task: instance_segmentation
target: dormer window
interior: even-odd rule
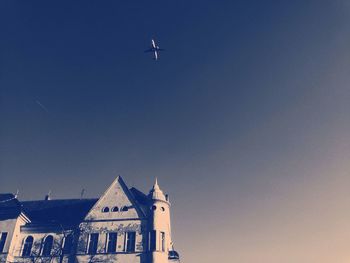
[[[128,211],[128,207],[127,206],[123,206],[125,207],[122,207],[121,211]]]
[[[112,208],[112,212],[118,212],[119,210],[120,209],[116,206]]]
[[[110,211],[109,208],[110,207],[104,207],[102,210],[103,213],[108,213]]]

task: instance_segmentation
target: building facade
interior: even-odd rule
[[[96,263],[109,262],[132,263],[171,263],[179,262],[179,254],[174,250],[171,232],[170,205],[168,196],[163,193],[156,181],[148,196],[134,187],[129,189],[119,175],[101,197],[97,199],[74,199],[52,200],[47,196],[45,200],[31,201],[20,201],[12,194],[0,194],[0,262],[9,263]]]

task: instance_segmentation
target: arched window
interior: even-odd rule
[[[105,213],[109,212],[109,207],[104,207],[102,210],[103,213]]]
[[[43,256],[50,256],[53,244],[53,236],[50,235],[46,237],[43,244],[42,255]]]
[[[124,208],[123,206],[121,210],[124,211],[128,211],[128,207],[126,206],[124,206]]]
[[[161,207],[161,211],[163,211],[164,213],[165,209],[164,207],[163,207]]]
[[[32,246],[33,246],[33,242],[34,240],[32,236],[29,236],[25,239],[23,247],[22,254],[23,257],[28,256],[32,255],[31,254]]]
[[[66,236],[64,240],[63,250],[63,254],[69,254],[71,251],[72,246],[73,242],[73,236],[74,235],[70,234]]]
[[[118,212],[119,210],[120,209],[116,206],[112,208],[112,212]]]

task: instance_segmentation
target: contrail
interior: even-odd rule
[[[41,101],[36,100],[35,102],[45,111],[48,113],[49,113],[48,109],[41,103],[39,102]]]

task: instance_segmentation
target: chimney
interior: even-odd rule
[[[46,193],[44,200],[47,201],[51,200],[51,189],[48,193],[47,195]]]

